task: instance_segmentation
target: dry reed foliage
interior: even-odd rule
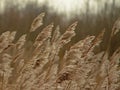
[[[53,23],[45,27],[38,35],[33,44],[30,48],[32,49],[28,50],[27,50],[25,46],[26,42],[26,35],[21,36],[19,40],[15,43],[13,43],[15,36],[16,32],[10,32],[8,31],[3,33],[0,37],[0,90],[120,90],[120,47],[114,52],[112,56],[109,56],[108,48],[107,50],[99,53],[94,53],[95,46],[99,46],[102,41],[104,34],[104,29],[97,37],[93,36],[89,36],[70,47],[70,49],[66,51],[62,59],[59,55],[61,48],[69,42],[71,41],[71,38],[75,36],[75,29],[77,25],[77,21],[71,25],[68,28],[61,36],[59,25],[53,32],[53,27],[54,27]],[[35,18],[31,26],[30,32],[34,31],[42,25],[43,18],[45,13],[41,13],[37,18]],[[120,25],[119,24],[120,20],[118,20],[113,27],[113,28],[110,39],[112,36],[117,34],[120,29]],[[30,53],[28,55],[28,52],[32,52]],[[59,62],[63,61],[63,63]],[[111,43],[111,38],[110,41]]]

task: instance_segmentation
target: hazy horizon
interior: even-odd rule
[[[24,10],[27,6],[27,5],[31,4],[35,5],[33,6],[37,8],[42,8],[43,6],[47,8],[47,12],[51,13],[55,13],[59,15],[64,15],[65,18],[70,19],[73,17],[78,16],[82,14],[86,14],[86,12],[90,14],[92,14],[96,15],[100,13],[105,9],[107,9],[106,13],[110,13],[114,6],[115,7],[120,7],[120,0],[108,0],[110,1],[106,0],[8,0],[10,1],[6,0],[0,0],[0,12],[2,15],[5,11],[6,10],[10,8],[11,7],[13,7],[17,9],[18,10]]]

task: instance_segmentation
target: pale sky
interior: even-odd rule
[[[44,4],[47,8],[48,6],[48,12],[54,12],[58,14],[62,14],[66,16],[68,18],[70,18],[72,14],[73,15],[78,15],[82,14],[86,12],[86,9],[88,5],[87,6],[88,1],[89,1],[89,13],[93,14],[97,14],[98,13],[103,9],[104,9],[105,5],[106,2],[108,4],[106,5],[111,5],[114,0],[5,0],[0,0],[0,13],[3,13],[5,9],[5,7],[9,5],[13,5],[17,7],[16,8],[20,9],[24,9],[28,3],[32,2],[33,3],[37,1],[37,3],[38,7],[42,7]],[[120,0],[115,0],[115,5],[119,7],[120,7]]]

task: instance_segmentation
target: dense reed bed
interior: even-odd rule
[[[67,50],[64,52],[64,56],[62,57],[60,56],[60,52],[62,48],[70,42],[72,38],[76,35],[75,31],[76,25],[77,27],[77,22],[74,23],[68,27],[66,31],[62,34],[60,32],[60,28],[59,26],[55,27],[53,23],[52,23],[47,26],[39,33],[34,42],[32,45],[30,45],[29,49],[26,48],[27,44],[28,44],[26,38],[28,35],[26,34],[21,36],[17,42],[14,42],[16,33],[16,31],[11,32],[9,31],[5,32],[0,35],[0,90],[120,90],[120,47],[111,55],[109,54],[111,46],[110,44],[113,37],[114,36],[119,33],[120,29],[120,20],[118,19],[115,23],[112,30],[107,49],[104,51],[97,53],[94,52],[95,48],[100,46],[101,42],[102,42],[105,31],[104,29],[98,36],[87,36],[85,39],[81,40],[73,45]],[[43,24],[43,19],[46,13],[42,13],[36,17],[33,21],[32,25],[31,26],[30,33],[32,33]],[[57,28],[54,31],[53,28]]]

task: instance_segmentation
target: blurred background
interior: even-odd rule
[[[27,33],[29,33],[30,26],[33,20],[36,16],[42,12],[45,12],[46,14],[45,18],[44,19],[44,25],[37,30],[36,32],[32,33],[31,37],[29,38],[32,42],[33,41],[36,35],[39,32],[46,26],[52,22],[56,23],[55,24],[55,26],[60,25],[61,29],[62,34],[63,33],[67,27],[71,24],[76,21],[78,21],[78,25],[76,31],[77,35],[73,38],[72,43],[78,42],[77,41],[85,38],[86,36],[91,35],[97,35],[105,28],[106,30],[105,37],[102,44],[101,45],[101,50],[106,49],[110,34],[112,28],[114,23],[120,16],[120,0],[63,0],[65,1],[61,0],[0,0],[0,34],[6,31],[17,31],[17,37],[15,38],[19,38],[22,34]],[[111,52],[112,52],[120,45],[119,40],[120,42],[120,34],[117,34],[113,39],[111,45],[112,45]]]

